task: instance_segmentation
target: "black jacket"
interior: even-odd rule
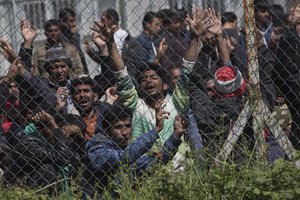
[[[286,30],[281,38],[279,42],[277,51],[276,55],[277,59],[273,76],[276,81],[276,85],[280,88],[284,87],[284,85],[292,86],[294,85],[298,87],[299,89],[300,83],[300,71],[299,73],[300,67],[300,37],[297,32],[293,29],[289,30]]]
[[[207,78],[212,77],[208,69],[207,60],[198,59],[198,64],[196,64],[190,76],[190,81],[189,90],[191,98],[191,108],[194,112],[195,116],[199,129],[205,132],[214,132],[216,128],[222,126],[227,130],[232,122],[236,120],[241,110],[243,105],[243,101],[241,97],[237,96],[228,98],[217,98],[211,99],[208,95],[207,88],[206,84]],[[259,69],[260,83],[262,95],[263,99],[270,108],[272,108],[274,104],[276,96],[276,92],[271,77],[273,69],[274,58],[270,50],[263,46],[258,49],[258,59]],[[205,55],[213,54],[209,50]]]
[[[66,139],[61,128],[57,128],[52,131],[53,140],[49,140],[45,138],[39,133],[32,135],[27,135],[22,132],[21,134],[15,134],[10,140],[10,145],[12,146],[12,150],[9,155],[13,162],[7,169],[4,174],[4,182],[7,184],[11,184],[15,183],[16,179],[21,179],[25,176],[29,176],[29,180],[36,176],[36,172],[37,173],[41,172],[42,167],[44,170],[46,165],[51,167],[47,169],[52,169],[51,176],[47,175],[43,173],[38,175],[43,178],[42,180],[32,184],[42,186],[51,183],[63,166],[70,164],[76,160],[77,153],[72,149],[68,146],[69,142],[67,138]]]

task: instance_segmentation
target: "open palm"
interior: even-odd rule
[[[22,20],[21,23],[21,33],[24,39],[24,40],[29,41],[33,41],[37,35],[37,29],[31,26],[29,22],[27,21],[29,20]]]

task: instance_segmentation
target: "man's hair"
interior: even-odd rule
[[[269,5],[270,7],[268,0],[254,0],[254,3],[255,13],[259,11],[259,9],[264,8],[268,10],[269,10]]]
[[[179,9],[177,11],[180,16],[179,20],[182,22],[186,19],[188,12],[183,8]]]
[[[163,83],[167,79],[168,71],[163,67],[159,64],[153,63],[147,63],[143,65],[142,64],[138,71],[137,72],[136,76],[139,84],[140,84],[140,82],[143,77],[144,72],[150,70],[152,70],[156,72],[158,76],[162,79]]]
[[[273,26],[276,27],[284,27],[286,23],[286,16],[284,12],[284,10],[282,6],[278,4],[274,4],[270,6],[269,12],[273,19]]]
[[[56,26],[60,28],[61,30],[61,24],[59,20],[55,19],[51,19],[47,21],[46,22],[44,28],[45,32],[46,31],[50,28],[48,27],[55,26]]]
[[[165,19],[167,14],[165,13],[167,13],[171,10],[169,9],[161,9],[163,10],[159,10],[157,13],[158,18],[161,18],[159,19],[164,20]]]
[[[113,21],[114,24],[118,24],[119,22],[119,16],[118,12],[114,9],[111,8],[106,10],[105,11],[106,14],[105,14],[109,19]]]
[[[235,13],[231,12],[226,12],[222,14],[221,17],[221,22],[223,26],[224,24],[229,22],[233,22],[237,20],[237,17]]]
[[[70,15],[75,18],[76,16],[75,12],[71,9],[69,8],[65,8],[61,10],[60,11],[58,15],[58,17],[61,21],[65,21],[69,15]]]
[[[162,19],[163,21],[163,25],[166,26],[170,25],[174,20],[179,20],[180,18],[180,14],[175,11],[171,10],[166,10],[164,11],[166,12],[162,13],[163,17]]]
[[[158,18],[156,13],[151,11],[147,12],[146,12],[143,19],[142,23],[143,27],[144,30],[146,26],[146,23],[150,23],[152,22],[154,18]]]
[[[92,89],[93,92],[95,92],[95,89],[96,83],[91,77],[87,76],[82,76],[84,77],[81,77],[74,79],[71,83],[70,91],[72,96],[76,93],[76,86],[83,84],[84,85],[90,85]]]
[[[48,73],[50,68],[51,69],[52,64],[56,62],[63,62],[71,69],[73,65],[72,61],[70,57],[67,53],[64,48],[57,46],[59,47],[53,47],[47,50],[45,58],[44,68]]]
[[[106,131],[110,129],[114,122],[115,123],[117,121],[124,120],[132,117],[132,113],[129,109],[122,106],[118,104],[116,104],[109,109],[105,111],[103,115],[102,126],[104,131]]]

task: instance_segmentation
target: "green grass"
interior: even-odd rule
[[[255,163],[255,166],[246,166],[238,167],[235,165],[226,165],[223,170],[216,168],[212,168],[208,171],[199,172],[194,165],[189,166],[183,171],[174,172],[168,167],[161,167],[155,170],[150,177],[144,177],[132,184],[129,176],[124,171],[120,174],[122,185],[111,184],[111,188],[120,194],[120,199],[147,200],[169,200],[218,199],[281,199],[300,199],[300,169],[297,169],[292,163],[282,160],[277,160],[273,166],[269,166],[263,163]],[[63,200],[68,199],[66,192],[54,197],[50,197],[42,192],[36,193],[36,190],[28,189],[22,189],[17,187],[9,188],[2,187],[0,190],[0,199],[3,200],[30,200],[42,200],[46,199]],[[81,193],[80,182],[72,182],[70,189],[73,199],[80,199]],[[105,199],[111,199],[107,190]]]

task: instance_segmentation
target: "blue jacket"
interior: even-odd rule
[[[85,197],[90,196],[93,198],[95,190],[94,185],[97,181],[102,190],[108,185],[108,178],[115,173],[121,165],[130,165],[130,170],[132,175],[137,176],[147,169],[157,161],[157,157],[150,155],[144,155],[152,146],[159,137],[158,133],[154,129],[148,132],[143,134],[130,144],[124,149],[121,149],[114,141],[103,134],[99,133],[86,144],[86,157],[84,162],[83,183],[83,189]],[[178,148],[181,143],[181,140],[174,137],[172,134],[169,139],[165,142],[161,152],[162,152],[161,162],[164,164],[171,160],[176,153]],[[102,192],[98,190],[98,194]]]
[[[142,60],[145,62],[153,62],[156,55],[155,54],[153,47],[155,48],[154,45],[153,39],[147,34],[144,32],[143,32],[137,37],[136,41],[141,45],[142,49]]]

